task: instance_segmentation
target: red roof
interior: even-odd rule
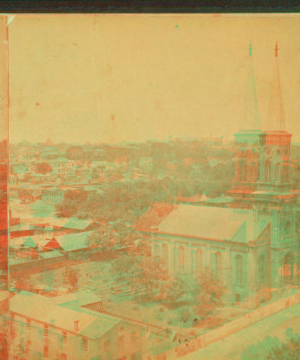
[[[57,241],[55,238],[52,238],[44,247],[44,249],[56,249],[61,248],[61,246]]]
[[[164,203],[154,203],[154,205],[144,214],[142,216],[135,224],[134,227],[136,230],[147,231],[152,230],[160,224],[162,220],[168,216],[173,210],[175,206],[176,205]]]

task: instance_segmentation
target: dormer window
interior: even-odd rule
[[[291,233],[291,231],[292,225],[290,221],[286,221],[285,224],[284,228],[285,230],[285,234],[287,235]]]

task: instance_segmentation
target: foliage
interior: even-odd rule
[[[179,311],[179,318],[183,323],[187,323],[194,317],[194,313],[192,308],[190,306],[186,305],[186,306],[181,307]]]
[[[284,342],[280,341],[277,337],[273,337],[267,336],[260,342],[256,344],[252,344],[248,346],[244,354],[242,355],[241,360],[253,360],[251,359],[260,360],[294,360],[300,358],[300,334],[294,334],[292,329],[288,328],[286,334],[286,341]]]
[[[79,276],[76,270],[71,269],[73,268],[68,267],[66,270],[65,275],[65,283],[69,284],[72,293],[78,289],[79,277]]]
[[[83,160],[85,156],[84,150],[83,150],[81,146],[72,146],[68,148],[66,152],[66,158],[70,160]]]

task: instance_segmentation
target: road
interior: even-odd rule
[[[213,343],[206,347],[182,357],[183,360],[239,360],[246,349],[248,345],[257,343],[263,340],[266,335],[278,337],[281,340],[285,340],[286,336],[286,330],[291,327],[295,333],[300,333],[300,304],[297,304],[281,311],[278,313],[270,316],[234,334],[227,337],[220,341]]]

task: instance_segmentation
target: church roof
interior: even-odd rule
[[[149,210],[144,216],[143,222],[144,228],[139,230],[153,232],[165,235],[170,235],[200,239],[206,239],[224,241],[231,241],[245,243],[249,241],[255,241],[268,224],[254,222],[254,214],[252,210],[247,210],[228,208],[224,208],[204,206],[197,206],[180,204],[168,209],[169,213],[160,218],[156,218]],[[156,220],[155,224],[151,223],[151,218]],[[148,223],[144,219],[148,215]],[[145,227],[146,222],[148,226],[148,230]]]

